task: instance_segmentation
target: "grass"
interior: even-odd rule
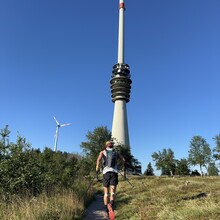
[[[127,181],[121,180],[119,183],[116,201],[117,213],[117,220],[171,220],[213,220],[220,219],[220,177],[193,177],[173,178],[151,177],[128,177],[134,188],[131,187]]]
[[[86,181],[83,185],[81,181],[75,185],[74,189],[70,190],[60,190],[56,192],[52,192],[49,196],[45,192],[36,197],[31,198],[23,198],[15,197],[10,200],[10,202],[6,202],[0,201],[0,219],[3,220],[79,220],[83,219],[84,209],[85,211],[85,205],[88,201],[92,199],[94,193],[94,189],[91,187],[88,191],[86,198],[85,193],[88,187],[88,183]]]
[[[133,189],[127,181],[120,178],[116,196],[116,219],[119,220],[215,220],[220,219],[220,177],[188,177],[174,178],[150,177],[128,176],[129,180],[134,187]],[[0,202],[0,219],[5,220],[82,220],[86,202],[91,199],[94,192],[93,188],[90,189],[86,201],[84,195],[88,187],[89,181],[83,184],[80,182],[75,184],[73,190],[66,190],[55,192],[49,196],[45,193],[31,199],[25,198],[21,199],[16,197],[12,199],[10,203]],[[95,184],[95,190],[102,190],[102,184],[99,182]]]
[[[60,219],[64,220],[77,219],[81,219],[82,214],[84,207],[83,201],[82,201],[73,193],[69,191],[65,191],[67,192],[60,193],[49,197],[43,194],[30,200],[26,199],[19,199],[13,200],[11,204],[0,203],[0,219],[3,220],[56,220]]]

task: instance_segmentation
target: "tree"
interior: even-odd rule
[[[101,127],[96,127],[93,132],[89,131],[88,132],[86,136],[87,140],[86,142],[82,142],[80,146],[83,150],[85,156],[81,162],[81,166],[85,169],[84,175],[89,174],[92,169],[95,169],[97,158],[101,150],[105,149],[105,145],[106,141],[111,140],[111,133],[107,128],[106,126],[99,126]],[[118,145],[118,143],[115,147],[116,150],[125,158],[126,162],[126,168],[131,171],[135,170],[139,172],[141,169],[140,162],[131,155],[130,149],[123,145]],[[119,167],[123,168],[122,167],[119,160]]]
[[[185,176],[186,175],[190,175],[190,171],[188,163],[188,161],[184,158],[185,159],[177,160],[176,173],[177,175],[181,175]]]
[[[214,149],[213,150],[213,156],[215,160],[220,160],[220,134],[216,135],[213,139],[215,141],[216,145]]]
[[[218,176],[218,171],[219,173],[217,166],[216,168],[215,163],[211,162],[208,167],[208,168],[207,172],[208,170],[208,175],[211,176]]]
[[[175,173],[175,169],[176,165],[175,163],[176,161],[174,157],[174,152],[169,148],[167,149],[163,149],[163,150],[161,153],[160,150],[157,154],[155,151],[152,155],[153,161],[157,162],[155,164],[155,165],[158,170],[161,170],[161,175],[169,175],[173,176]]]
[[[115,147],[116,151],[120,153],[124,158],[125,159],[124,170],[123,169],[125,178],[126,178],[127,173],[138,174],[138,175],[142,174],[142,168],[141,164],[131,153],[130,148],[124,145],[121,145],[117,144],[118,142],[116,141],[116,145]],[[121,170],[123,166],[123,165],[121,160],[119,160],[118,162],[118,166]]]
[[[21,195],[25,193],[28,194],[38,194],[41,189],[42,180],[41,171],[40,167],[39,167],[37,154],[31,149],[31,145],[27,142],[25,138],[18,136],[16,143],[12,143],[8,146],[8,150],[2,157],[0,161],[0,188],[5,196],[6,195],[5,199],[10,195],[14,194]]]
[[[188,160],[190,164],[194,166],[199,165],[201,173],[201,176],[203,176],[202,166],[203,168],[204,166],[207,170],[207,165],[210,163],[211,159],[211,150],[209,145],[203,137],[199,136],[195,136],[191,139],[190,144],[189,156]]]
[[[132,156],[131,163],[131,169],[133,174],[138,174],[138,175],[142,174],[141,170],[142,168],[141,163],[137,160],[139,159],[137,159]]]
[[[88,170],[88,174],[93,167],[95,171],[95,166],[97,158],[99,154],[99,152],[105,148],[105,142],[111,139],[111,133],[107,128],[106,126],[99,126],[101,127],[96,127],[93,132],[89,131],[88,132],[86,136],[87,140],[86,142],[82,142],[80,146],[85,154],[86,160],[87,165],[85,166],[89,165],[90,169]]]
[[[126,163],[126,169],[128,169],[130,171],[134,171],[135,167],[135,166],[139,166],[140,164],[140,162],[136,159],[134,157],[131,153],[130,148],[127,147],[123,145],[116,145],[115,147],[116,151],[120,153],[125,159]],[[119,161],[119,166],[122,166],[121,161]]]
[[[145,172],[144,171],[144,175],[149,176],[154,176],[154,172],[153,168],[151,164],[151,162],[149,162],[147,166],[147,168]]]

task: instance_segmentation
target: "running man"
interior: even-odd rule
[[[121,154],[117,152],[116,151],[113,146],[113,142],[109,141],[107,141],[105,145],[105,150],[101,151],[98,157],[96,165],[96,172],[99,172],[100,162],[102,158],[104,168],[103,169],[103,176],[104,196],[104,204],[110,220],[114,220],[115,215],[114,212],[114,205],[116,189],[118,182],[118,168],[117,163],[119,158],[121,160],[124,165],[125,161],[125,160]]]

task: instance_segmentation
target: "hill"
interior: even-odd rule
[[[157,177],[128,177],[130,182],[134,187],[132,188],[130,184],[125,180],[121,180],[118,186],[117,198],[116,204],[117,214],[116,219],[119,220],[173,220],[181,219],[188,220],[208,220],[206,219],[213,220],[220,219],[220,177],[183,177],[179,178]]]

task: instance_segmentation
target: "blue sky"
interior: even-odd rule
[[[72,122],[71,126],[60,128],[58,149],[62,151],[81,153],[80,144],[85,141],[87,132],[101,125],[107,126],[111,131],[113,112],[113,105],[111,98],[109,81],[111,76],[112,67],[117,61],[118,7],[118,0],[62,0],[38,0],[34,1],[26,0],[0,0],[0,97],[1,101],[0,114],[0,129],[8,124],[11,131],[10,141],[14,142],[18,132],[32,143],[33,147],[42,149],[46,146],[53,148],[56,125],[52,115],[55,115],[60,123]],[[131,150],[133,155],[142,163],[143,171],[151,160],[152,153],[167,148],[172,148],[177,159],[188,156],[190,139],[195,135],[201,135],[207,140],[211,147],[215,145],[212,138],[220,132],[220,104],[219,100],[220,88],[220,0],[126,0],[125,27],[125,62],[130,65],[132,84],[131,100],[127,105]]]

